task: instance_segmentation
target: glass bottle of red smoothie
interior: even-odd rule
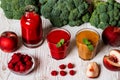
[[[35,12],[35,7],[31,5],[28,5],[25,9],[25,13],[21,18],[21,26],[22,36],[23,44],[28,47],[32,48],[37,47],[42,44],[43,40],[43,36],[42,23],[41,17],[39,16],[40,15]]]

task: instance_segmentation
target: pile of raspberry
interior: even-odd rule
[[[69,73],[72,77],[73,76],[76,74],[76,71],[72,69],[76,66],[72,63],[68,63],[67,65],[63,64],[61,64],[59,65],[60,71],[54,70],[51,71],[51,75],[53,76],[57,76],[59,73],[61,76],[65,76]],[[69,70],[69,72],[65,71],[66,68],[70,69]]]
[[[29,55],[20,53],[14,53],[12,56],[11,60],[8,62],[8,68],[16,72],[18,72],[22,73],[26,71],[27,71],[32,67],[33,63],[32,59]]]

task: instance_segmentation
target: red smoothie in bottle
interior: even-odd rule
[[[24,15],[23,15],[21,19],[21,24],[22,36],[23,44],[24,42],[25,46],[30,47],[36,47],[40,45],[42,41],[43,36],[42,31],[42,21],[40,17],[34,10],[35,9],[32,9],[34,7],[30,6],[28,6],[27,9],[28,7],[28,12],[27,10]],[[30,7],[31,7],[32,7],[31,9]],[[29,7],[30,9],[29,11]]]
[[[70,41],[71,36],[69,32],[67,30],[59,28],[58,28],[51,30],[47,36],[47,41],[50,49],[51,55],[52,57],[58,60],[63,59],[67,56],[67,52]],[[60,47],[55,46],[57,45],[57,43],[62,39],[64,39],[64,44]]]

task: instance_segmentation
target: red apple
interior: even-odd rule
[[[2,33],[0,37],[0,49],[4,51],[5,52],[12,52],[16,50],[18,46],[18,36],[16,35],[17,34],[11,31],[6,31]]]
[[[106,28],[105,29],[102,34],[102,38],[104,43],[107,44],[108,44],[112,46],[120,46],[120,27],[109,26]]]
[[[111,50],[108,56],[105,55],[103,59],[103,63],[106,68],[112,71],[119,71],[120,69],[120,50],[114,49],[112,50]]]

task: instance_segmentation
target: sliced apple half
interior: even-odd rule
[[[97,78],[99,76],[100,70],[99,66],[96,62],[92,62],[88,65],[86,73],[87,77],[92,78]]]
[[[111,50],[108,56],[105,55],[103,59],[103,63],[106,68],[112,71],[119,71],[120,69],[120,50],[114,49],[112,50]]]

